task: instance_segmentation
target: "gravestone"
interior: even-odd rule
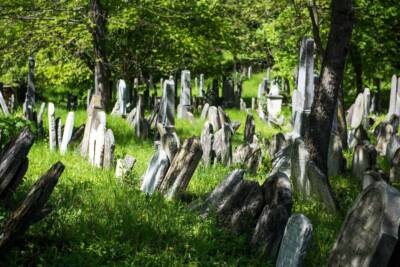
[[[162,122],[164,126],[171,126],[175,124],[174,115],[175,117],[175,92],[174,87],[175,89],[174,81],[172,80],[166,80],[164,84],[163,90],[162,111]]]
[[[77,109],[78,104],[78,100],[77,96],[74,95],[69,92],[67,94],[67,110],[70,111],[72,110],[76,111]]]
[[[248,68],[247,74],[247,78],[250,79],[251,79],[252,73],[252,68],[251,64]]]
[[[375,147],[380,156],[384,156],[386,153],[388,143],[391,137],[394,133],[394,130],[392,125],[388,123],[384,122],[382,122],[376,127],[374,133],[376,137],[377,135],[377,143]]]
[[[400,125],[400,116],[394,114],[390,117],[389,122],[392,125],[394,133],[398,133],[398,129]]]
[[[59,147],[61,146],[62,140],[62,131],[63,127],[62,126],[62,122],[60,117],[57,117],[55,121],[56,127],[56,138],[57,142],[56,146]]]
[[[240,99],[240,110],[242,111],[246,111],[247,109],[245,101],[241,98]]]
[[[367,88],[365,88],[363,93],[364,101],[363,99],[364,104],[363,121],[364,122],[362,122],[365,129],[368,129],[369,127],[369,115],[371,103],[371,94],[369,89]]]
[[[204,80],[204,74],[200,74],[199,90],[199,95],[200,97],[204,97],[205,95]]]
[[[122,178],[130,174],[130,173],[136,162],[136,159],[128,155],[126,155],[124,159],[118,159],[117,161],[115,174],[116,178]]]
[[[352,207],[347,214],[328,260],[328,266],[399,266],[398,253],[398,244],[400,217],[400,192],[386,183],[381,181],[372,184],[365,189],[359,196]]]
[[[225,80],[223,83],[223,91],[224,107],[226,107],[230,108],[234,107],[235,101],[235,96],[234,91],[233,84],[232,80]]]
[[[35,62],[34,58],[31,56],[29,57],[28,80],[28,84],[27,88],[25,101],[23,105],[23,110],[24,116],[26,120],[34,121],[35,95],[35,73],[34,75],[35,69]]]
[[[48,116],[49,134],[49,146],[51,150],[55,150],[57,146],[57,132],[55,118],[55,109],[54,104],[50,102],[49,104],[48,102]]]
[[[191,101],[191,96],[190,75],[190,71],[186,70],[183,70],[181,74],[181,91],[180,102],[178,112],[178,117],[181,118],[186,118],[186,112],[190,112],[192,104]]]
[[[88,88],[87,94],[86,103],[86,107],[88,110],[91,102],[91,100],[93,93],[93,89],[91,88],[89,90]]]
[[[200,119],[201,118],[203,120],[205,120],[208,116],[208,114],[210,106],[208,103],[205,103],[202,110],[201,115]]]
[[[397,108],[398,110],[397,106],[400,106],[400,103],[397,103],[399,91],[398,88],[399,88],[397,76],[395,75],[393,75],[391,81],[390,101],[389,105],[388,118],[390,118],[393,114],[398,115],[400,115],[400,113],[396,113]]]
[[[251,108],[252,110],[256,110],[257,108],[256,100],[253,96],[251,99]]]
[[[253,143],[253,141],[255,133],[255,123],[253,117],[251,113],[248,113],[246,119],[244,133],[244,142],[248,144]]]
[[[119,104],[119,112],[118,110],[119,115],[124,116],[126,115],[126,106],[128,101],[127,100],[127,90],[126,83],[124,80],[120,79],[118,82],[117,88],[118,90],[118,100],[117,100]]]
[[[41,137],[45,136],[44,135],[43,118],[43,116],[46,104],[43,102],[42,101],[41,105],[38,115],[37,119],[38,129],[38,135]]]
[[[210,166],[213,162],[214,157],[213,144],[214,140],[213,129],[212,125],[210,122],[206,121],[203,127],[203,128],[200,139],[201,144],[203,152],[202,158],[205,166]]]
[[[240,145],[233,154],[233,163],[237,164],[241,164],[245,166],[252,174],[256,174],[259,167],[261,163],[262,157],[262,153],[260,145],[256,142],[253,143]]]
[[[364,173],[362,180],[362,189],[364,190],[369,186],[374,183],[382,181],[385,182],[389,180],[382,170],[378,170],[369,170],[365,172]]]
[[[211,90],[208,90],[207,95],[207,101],[213,106],[217,106],[219,103],[219,90],[218,81],[217,79],[213,79],[212,84]]]
[[[151,196],[155,190],[158,186],[160,182],[165,175],[170,165],[170,163],[166,153],[164,150],[158,150],[153,156],[150,161],[147,169],[145,173],[142,178],[141,190]]]
[[[343,155],[343,148],[342,141],[339,135],[333,132],[331,134],[328,152],[328,177],[335,176],[336,176],[344,172],[346,167],[346,160]]]
[[[259,84],[258,90],[257,97],[260,98],[265,95],[267,94],[268,88],[268,78],[266,77],[264,77],[262,83]]]
[[[309,196],[311,193],[311,187],[310,182],[307,176],[307,163],[310,157],[309,153],[303,140],[298,138],[294,141],[291,158],[292,156],[291,174],[294,186],[299,193],[304,196]]]
[[[386,161],[390,163],[392,160],[398,148],[400,148],[400,136],[396,135],[392,135],[389,140],[389,141],[387,145],[386,153],[385,155]]]
[[[137,104],[136,109],[135,117],[134,121],[134,125],[136,137],[140,138],[144,138],[148,136],[149,126],[144,116],[144,109],[143,100],[143,96],[139,95]]]
[[[271,159],[274,159],[278,152],[288,145],[288,143],[283,133],[279,133],[277,134],[272,136],[272,139],[268,149],[269,155]]]
[[[92,164],[97,167],[102,168],[103,166],[104,157],[105,153],[105,140],[106,130],[105,125],[101,124],[97,127],[96,134],[94,140],[93,146],[94,148],[94,155],[93,162]]]
[[[232,143],[231,145],[232,133],[231,128],[226,122],[222,127],[222,128],[217,131],[214,131],[214,135],[213,150],[215,153],[215,159],[214,163],[220,162],[222,164],[226,166],[230,165],[232,161]]]
[[[3,112],[6,116],[10,114],[9,110],[4,98],[3,97],[2,90],[3,92],[3,83],[0,83],[0,106]]]
[[[104,153],[102,165],[102,168],[108,168],[106,169],[112,168],[113,164],[114,155],[115,145],[115,138],[112,130],[111,129],[107,129],[105,133],[104,140]]]
[[[289,219],[287,223],[280,247],[278,256],[277,261],[275,267],[299,267],[303,266],[303,265],[312,236],[312,226],[311,222],[307,217],[302,214],[293,214]]]
[[[214,133],[218,131],[221,127],[222,126],[221,123],[219,114],[218,109],[218,108],[214,106],[210,106],[208,110],[208,121],[212,124],[213,130]]]
[[[60,152],[61,154],[65,154],[67,150],[67,148],[72,136],[74,125],[74,112],[69,112],[67,116],[66,122],[64,128],[63,138],[60,147]]]

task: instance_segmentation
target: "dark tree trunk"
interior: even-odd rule
[[[363,92],[363,83],[362,74],[363,76],[362,60],[360,52],[358,47],[357,44],[353,43],[351,44],[350,53],[350,57],[351,61],[354,71],[356,79],[356,83],[357,93],[358,94]]]
[[[90,4],[92,20],[93,23],[92,32],[93,43],[95,55],[95,90],[96,94],[101,96],[102,105],[104,109],[108,106],[110,98],[110,89],[109,78],[110,74],[106,50],[106,12],[102,8],[100,0],[90,0]]]
[[[352,34],[353,22],[352,0],[332,0],[332,12],[330,32],[321,71],[320,87],[316,88],[314,100],[310,116],[310,127],[306,134],[306,143],[310,153],[310,159],[314,161],[321,170],[327,175],[327,160],[330,136],[334,112],[338,97],[340,86],[342,85],[345,63],[349,48]]]

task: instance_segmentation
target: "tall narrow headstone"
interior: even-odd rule
[[[235,103],[235,97],[233,88],[233,84],[232,80],[225,80],[223,83],[223,92],[224,106],[229,107],[233,107]]]
[[[51,150],[52,150],[56,149],[57,143],[57,136],[56,132],[57,132],[56,128],[55,115],[55,109],[54,104],[50,102],[49,104],[48,102],[48,115],[49,133],[49,145]]]
[[[69,112],[67,116],[66,122],[64,127],[64,131],[61,144],[60,147],[60,152],[61,154],[65,154],[66,153],[69,142],[72,136],[74,125],[74,112]]]
[[[393,75],[391,81],[391,82],[390,101],[388,115],[389,119],[396,111],[397,99],[398,89],[397,91],[398,85],[398,80],[396,75]]]
[[[119,114],[123,116],[127,115],[126,114],[127,96],[126,83],[124,80],[120,79],[118,82],[118,94],[119,110]]]
[[[104,141],[104,153],[102,165],[103,168],[111,168],[113,163],[114,154],[115,146],[115,140],[113,132],[111,129],[107,129],[105,134]]]
[[[3,97],[2,93],[3,87],[3,83],[0,83],[0,105],[4,114],[7,115],[11,114],[10,113],[8,109],[7,105]]]
[[[199,89],[199,95],[200,97],[204,97],[205,92],[204,85],[204,74],[200,74]]]
[[[174,125],[175,107],[175,89],[174,81],[172,80],[166,80],[164,83],[163,89],[163,93],[162,108],[163,108],[162,113],[162,122],[164,126],[167,126]]]
[[[28,83],[25,101],[23,106],[23,110],[25,119],[33,121],[34,119],[35,96],[35,76],[34,78],[35,61],[34,59],[31,55],[29,58],[28,79]]]
[[[190,76],[190,71],[186,70],[183,70],[181,74],[181,92],[180,105],[185,107],[186,106],[191,106],[191,95]]]

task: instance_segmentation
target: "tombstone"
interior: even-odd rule
[[[276,121],[281,112],[281,108],[283,99],[283,96],[279,95],[273,95],[269,94],[267,98],[267,102],[268,118],[271,121]]]
[[[253,96],[251,99],[251,108],[252,110],[256,110],[257,109],[257,105],[256,100]]]
[[[311,193],[311,185],[309,180],[307,176],[307,163],[309,160],[310,156],[308,151],[303,140],[299,138],[294,141],[292,152],[292,159],[291,174],[294,186],[299,193],[304,196],[309,196]]]
[[[220,129],[221,127],[221,123],[219,115],[218,108],[214,106],[210,106],[208,110],[208,121],[212,124],[213,130],[214,133]]]
[[[242,111],[246,111],[247,109],[245,101],[241,98],[240,99],[240,110]]]
[[[251,79],[252,73],[252,68],[251,64],[248,68],[247,74],[247,78],[250,79]]]
[[[398,251],[398,232],[400,221],[400,192],[386,183],[381,181],[372,184],[365,189],[359,196],[352,207],[347,214],[328,260],[328,266],[399,266]]]
[[[199,95],[200,97],[204,97],[205,93],[204,84],[204,74],[200,74],[199,90]]]
[[[369,170],[365,172],[364,173],[362,180],[362,190],[364,190],[369,186],[374,183],[382,181],[385,182],[389,181],[389,178],[385,175],[383,171],[378,169],[374,169],[376,170]]]
[[[258,90],[257,97],[260,98],[265,95],[267,94],[268,88],[268,78],[266,77],[264,77],[262,83],[259,84]]]
[[[202,110],[201,115],[200,119],[201,118],[203,120],[205,120],[208,116],[208,114],[210,106],[208,103],[205,103]]]
[[[73,131],[74,123],[74,112],[69,112],[67,116],[66,122],[64,127],[64,131],[62,141],[60,147],[60,152],[61,154],[65,154],[67,150],[67,147],[71,139]]]
[[[136,112],[134,121],[134,125],[136,136],[136,137],[140,138],[144,138],[148,136],[149,125],[148,127],[147,122],[144,117],[144,113],[143,98],[140,94],[139,96],[136,108]]]
[[[92,89],[88,89],[86,101],[86,106],[88,110],[91,102],[91,100],[93,93],[93,89],[91,88]]]
[[[78,102],[77,96],[73,95],[72,94],[68,92],[67,95],[67,110],[69,111],[73,110],[75,111],[77,110]]]
[[[293,204],[292,191],[290,182],[287,176],[283,173],[277,173],[274,175],[269,177],[262,185],[265,203],[263,210],[258,218],[256,226],[252,235],[250,243],[256,251],[257,254],[264,258],[275,260],[278,255],[279,247],[284,234],[286,224],[290,216]]]
[[[55,109],[54,104],[50,102],[49,104],[48,102],[48,115],[49,133],[49,146],[51,150],[55,150],[57,146],[57,132],[55,118]]]
[[[357,177],[361,180],[363,177],[365,171],[368,170],[372,169],[376,166],[377,153],[373,145],[363,144],[361,145],[357,145],[354,150],[353,154],[352,167],[352,174],[356,177]]]
[[[193,137],[186,140],[180,149],[177,153],[172,161],[170,166],[167,172],[160,182],[159,191],[168,199],[174,198],[179,194],[185,191],[202,156],[202,150],[201,146],[200,141],[197,137]]]
[[[106,169],[112,168],[113,164],[114,155],[115,145],[115,138],[112,130],[111,129],[107,129],[105,133],[104,140],[104,153],[102,165],[102,168],[108,168]]]
[[[367,88],[365,88],[363,94],[364,109],[363,114],[363,120],[362,122],[365,129],[368,129],[369,127],[369,115],[371,103],[371,94],[369,89]]]
[[[115,174],[116,178],[122,178],[130,174],[130,173],[136,162],[136,159],[128,155],[126,155],[124,159],[118,159],[117,161]]]
[[[253,143],[240,145],[233,154],[233,163],[237,164],[241,164],[245,166],[246,166],[250,173],[255,174],[256,174],[259,167],[261,163],[262,157],[262,153],[260,145],[256,142]]]
[[[38,115],[37,119],[38,129],[38,135],[41,137],[45,136],[44,135],[43,120],[43,116],[46,104],[43,102],[42,101],[41,105]]]
[[[304,261],[312,238],[312,232],[313,228],[311,222],[307,217],[302,214],[293,214],[289,219],[287,223],[280,247],[278,256],[277,261],[275,266],[278,267],[299,266],[297,267],[303,266]]]
[[[353,148],[357,145],[367,143],[365,142],[369,143],[369,140],[368,135],[366,131],[363,126],[364,125],[361,125],[357,128],[349,131],[348,134],[348,140],[349,148]]]
[[[384,156],[386,153],[388,143],[392,135],[394,134],[394,130],[392,125],[388,123],[384,122],[382,122],[375,128],[374,133],[376,137],[377,135],[377,143],[375,147],[380,156]]]
[[[60,117],[57,117],[55,121],[56,127],[56,135],[57,145],[55,146],[59,147],[61,146],[62,140],[62,131],[63,127],[62,126],[62,122]]]
[[[226,80],[224,81],[223,82],[223,92],[224,106],[230,108],[234,107],[235,101],[235,96],[234,91],[233,84],[232,80]]]
[[[274,159],[275,157],[278,153],[280,151],[289,144],[288,143],[285,138],[284,134],[280,133],[277,134],[272,136],[272,139],[268,149],[269,155],[271,159]]]
[[[25,101],[23,106],[23,110],[24,116],[26,120],[34,121],[34,117],[35,99],[35,73],[34,75],[35,69],[35,61],[34,59],[31,55],[29,58],[28,79],[28,84],[27,88]]]
[[[388,118],[390,118],[393,114],[398,115],[400,115],[400,113],[398,114],[396,113],[397,107],[400,103],[397,103],[397,99],[398,99],[397,95],[399,94],[398,89],[398,80],[396,76],[397,75],[393,75],[391,81],[390,101],[389,105]]]
[[[185,111],[190,111],[191,107],[191,95],[190,76],[190,71],[186,70],[183,70],[181,74],[181,89],[180,104],[181,108]]]
[[[400,116],[394,114],[390,117],[389,122],[392,126],[393,128],[393,132],[396,133],[398,132],[398,129],[400,125]]]
[[[96,133],[94,140],[93,147],[94,145],[94,150],[93,165],[97,167],[102,168],[103,167],[103,163],[105,152],[105,138],[106,130],[105,125],[101,124],[99,124],[97,128]]]
[[[388,145],[387,143],[387,148],[385,157],[387,162],[390,163],[392,160],[398,148],[400,148],[400,136],[396,135],[392,135],[389,140]]]
[[[120,79],[118,82],[117,88],[118,90],[118,95],[117,100],[119,104],[119,109],[118,111],[119,115],[124,116],[126,115],[127,96],[127,90],[126,83],[124,80]]]
[[[251,113],[248,113],[246,119],[245,127],[244,132],[244,142],[249,144],[252,143],[253,143],[253,139],[255,134],[255,123],[253,117]]]
[[[346,167],[346,160],[343,155],[343,148],[342,141],[339,135],[335,133],[331,133],[330,141],[329,145],[328,154],[328,159],[327,163],[328,167],[328,177],[337,176],[344,172]]]
[[[213,144],[214,139],[213,130],[212,124],[210,122],[206,121],[203,127],[201,134],[200,140],[203,152],[202,157],[205,166],[210,166],[213,162],[214,157]]]
[[[174,89],[175,85],[173,80],[166,80],[163,87],[162,109],[162,122],[164,126],[171,126],[175,124],[174,115],[175,117],[175,93]]]
[[[213,79],[212,84],[211,91],[210,89],[207,93],[207,101],[211,104],[209,105],[217,106],[219,103],[219,92],[218,81],[217,79]]]
[[[2,93],[3,87],[3,83],[0,83],[0,105],[2,109],[3,112],[6,116],[10,114],[8,107],[3,97]]]
[[[161,180],[165,175],[170,165],[169,159],[168,158],[166,152],[162,150],[158,150],[153,156],[150,161],[147,169],[145,173],[142,178],[141,192],[142,191],[151,196],[155,190],[158,186]]]
[[[213,150],[215,153],[215,159],[214,163],[220,162],[221,163],[226,166],[230,165],[232,161],[232,146],[231,142],[232,136],[232,132],[230,127],[226,122],[222,127],[222,128],[217,131],[215,131],[214,135]]]

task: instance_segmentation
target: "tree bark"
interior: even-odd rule
[[[316,88],[314,100],[310,116],[310,127],[306,134],[306,143],[310,153],[310,160],[314,161],[324,174],[327,174],[327,160],[330,137],[334,111],[338,97],[338,93],[343,80],[343,76],[346,59],[350,45],[353,25],[353,17],[352,0],[332,0],[332,13],[330,31],[321,72],[320,86]]]
[[[95,90],[96,94],[100,95],[103,109],[104,109],[108,106],[110,98],[110,87],[109,80],[110,74],[108,62],[107,58],[106,45],[106,12],[102,8],[100,0],[90,0],[91,15],[93,24],[92,30],[92,34],[93,44],[95,56]]]

